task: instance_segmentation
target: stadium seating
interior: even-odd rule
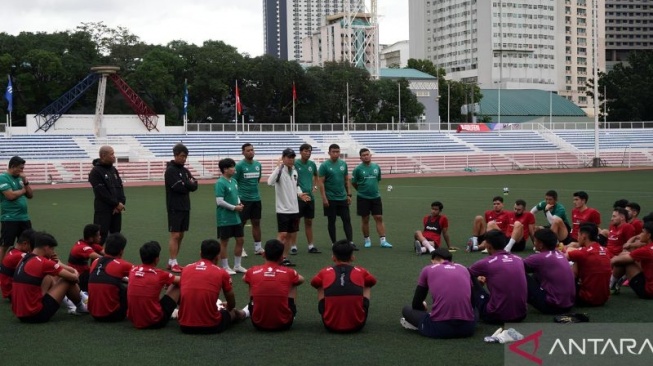
[[[444,153],[467,152],[473,152],[472,148],[450,138],[449,134],[437,132],[426,131],[404,132],[400,134],[397,132],[387,132],[353,132],[349,134],[359,145],[367,147],[375,154],[430,153]]]
[[[558,146],[542,137],[537,131],[526,131],[512,130],[510,131],[504,131],[488,133],[462,133],[455,135],[460,139],[466,143],[471,144],[485,152],[526,151],[544,151],[559,150]]]
[[[599,131],[599,149],[625,149],[633,145],[648,145],[650,149],[653,145],[653,130],[649,129],[631,129],[613,130],[603,130]],[[594,130],[556,130],[554,133],[580,150],[594,150]]]
[[[74,140],[72,136],[64,135],[49,135],[38,134],[34,135],[15,135],[10,138],[4,138],[0,140],[0,160],[7,160],[16,155],[20,156],[26,160],[45,160],[68,159],[88,159],[89,157],[86,151],[79,146]]]

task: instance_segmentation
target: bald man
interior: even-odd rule
[[[125,204],[126,200],[124,192],[122,180],[117,170],[113,165],[116,161],[114,150],[111,146],[102,146],[99,151],[99,158],[93,160],[93,167],[89,174],[88,180],[93,188],[94,196],[94,224],[100,225],[101,243],[103,244],[109,233],[121,232],[121,223],[122,213],[125,209]]]

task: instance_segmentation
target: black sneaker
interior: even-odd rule
[[[308,248],[308,253],[315,254],[320,254],[321,252],[317,247],[313,247],[309,249]]]
[[[355,251],[359,251],[359,247],[358,249],[357,247],[353,242],[351,243],[350,243],[354,250]]]
[[[295,267],[296,265],[286,258],[281,262],[281,265],[288,267]]]

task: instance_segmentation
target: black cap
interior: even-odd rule
[[[289,148],[285,148],[282,153],[282,157],[292,157],[292,158],[296,157],[296,155],[293,149]]]
[[[431,256],[433,260],[437,257],[439,257],[445,260],[450,261],[452,260],[452,255],[447,249],[441,248],[436,248],[435,250],[431,252]]]

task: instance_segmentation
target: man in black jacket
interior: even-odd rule
[[[114,153],[114,149],[110,146],[102,146],[99,151],[99,158],[93,160],[93,167],[89,174],[89,181],[93,188],[94,196],[94,224],[100,225],[101,243],[104,244],[105,240],[109,233],[119,233],[121,230],[121,223],[122,213],[125,209],[125,205],[126,199],[122,180],[117,170],[113,165],[116,160]]]
[[[188,154],[188,149],[183,144],[179,143],[173,147],[174,159],[167,163],[167,167],[165,172],[166,204],[168,216],[168,229],[170,233],[169,248],[169,257],[167,268],[173,272],[180,272],[184,268],[178,264],[177,257],[184,234],[189,229],[190,207],[190,200],[189,193],[197,190],[198,186],[197,182],[188,169],[184,167]]]

